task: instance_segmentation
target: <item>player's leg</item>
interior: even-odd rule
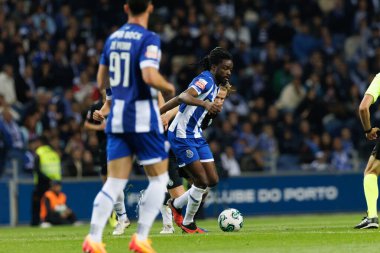
[[[177,164],[175,156],[172,152],[169,152],[169,164],[168,169],[169,177],[169,181],[167,185],[167,190],[163,204],[161,208],[161,213],[163,221],[163,228],[160,234],[165,234],[174,233],[175,230],[173,226],[173,217],[177,224],[181,224],[183,220],[182,211],[181,209],[176,209],[172,212],[172,207],[167,204],[170,198],[174,199],[180,196],[185,192],[184,188],[182,184],[182,178],[178,175]]]
[[[161,214],[162,212],[164,227],[161,233],[165,233],[174,232],[174,228],[172,224],[173,218],[175,222],[179,227],[183,220],[182,211],[182,204],[181,208],[174,208],[172,204],[175,199],[180,197],[186,192],[183,186],[183,181],[179,174],[177,167],[177,162],[174,154],[171,151],[169,154],[169,167],[168,171],[170,180],[167,186],[168,194],[167,192],[168,197],[164,201]],[[170,219],[166,219],[169,217],[169,211],[170,213]],[[167,218],[163,217],[167,216]],[[186,202],[187,204],[187,197]]]
[[[171,203],[168,205],[173,207],[174,208],[178,209],[178,210],[183,208],[187,203],[188,199],[188,195],[189,191],[185,191],[185,189],[182,184],[181,186],[176,189],[176,192],[172,191],[173,192],[169,191],[169,192],[171,195],[171,200],[167,203]],[[189,176],[186,172],[184,167],[179,167],[176,171],[178,175],[180,178],[184,178],[187,180],[191,180]],[[183,222],[182,221],[178,224],[176,220],[177,225],[181,224]],[[188,185],[192,185],[192,182],[191,184]]]
[[[101,166],[100,175],[102,182],[103,186],[107,179],[107,156],[106,147],[102,147],[102,145],[99,149],[98,153],[100,166]],[[115,228],[117,224],[117,220],[116,216],[117,216],[115,211],[113,211],[110,216],[108,220],[109,225],[114,228]],[[105,142],[104,144],[106,145]]]
[[[108,177],[100,192],[97,195],[94,201],[91,223],[90,233],[86,238],[83,244],[83,252],[92,252],[94,248],[102,249],[102,235],[107,220],[112,211],[114,203],[119,195],[124,189],[132,167],[131,152],[124,135],[120,135],[108,134],[108,141],[107,146],[109,163],[108,161]]]
[[[378,228],[377,200],[378,198],[378,177],[380,165],[380,155],[379,144],[377,144],[374,149],[368,161],[364,174],[363,184],[364,190],[367,206],[367,216],[354,228],[361,229],[374,228]]]
[[[160,234],[170,234],[175,232],[173,224],[173,221],[172,212],[170,208],[166,203],[170,198],[170,196],[168,192],[166,192],[165,195],[165,197],[162,205],[161,206],[160,211],[162,218],[163,227],[161,231],[160,230]]]
[[[126,211],[124,200],[124,191],[118,195],[118,196],[114,205],[114,208],[108,221],[111,226],[115,228],[112,234],[115,235],[120,235],[124,234],[125,228],[129,227],[130,226],[130,222],[127,216]],[[106,182],[107,178],[107,156],[106,151],[105,153],[106,148],[99,150],[99,155],[101,167],[101,172],[100,170],[101,177],[103,184]]]
[[[126,212],[125,203],[124,201],[125,197],[124,191],[122,191],[118,196],[116,201],[114,205],[114,211],[116,212],[117,218],[117,223],[114,230],[112,234],[115,235],[120,235],[124,234],[126,227],[127,229],[130,225],[131,224]]]
[[[179,167],[184,167],[186,171],[192,179],[194,183],[189,190],[184,194],[188,194],[186,212],[185,217],[181,226],[182,230],[189,233],[202,233],[203,231],[199,230],[196,226],[193,220],[193,217],[197,210],[208,183],[206,174],[202,165],[199,160],[199,156],[197,151],[198,143],[198,139],[191,139],[177,138],[173,133],[169,132],[168,134],[168,138],[170,142],[172,150],[176,156]]]
[[[140,164],[144,166],[145,171],[148,177],[149,183],[147,188],[144,192],[139,208],[139,213],[137,234],[134,235],[129,245],[129,250],[140,252],[154,252],[154,251],[149,242],[148,237],[150,230],[163,202],[165,196],[166,188],[169,178],[167,170],[168,168],[167,150],[165,147],[165,139],[163,135],[155,132],[148,133],[143,133],[134,135],[135,150]]]
[[[200,229],[196,226],[194,221],[194,217],[199,208],[204,194],[205,194],[208,183],[207,180],[207,176],[201,162],[198,160],[186,165],[185,169],[193,181],[193,185],[191,187],[188,191],[188,197],[186,211],[183,222],[181,226],[182,230],[187,233],[204,233],[204,231]]]

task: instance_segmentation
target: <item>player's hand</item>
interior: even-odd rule
[[[205,109],[211,114],[216,114],[220,112],[221,112],[222,108],[222,104],[218,104],[213,102],[205,101],[204,106]]]
[[[166,114],[162,114],[164,115],[161,115],[161,120],[165,131],[168,129],[169,125],[169,119],[167,115]]]
[[[97,121],[102,122],[105,118],[101,112],[100,110],[95,110],[93,114],[93,119]]]
[[[376,140],[379,136],[378,137],[378,132],[380,129],[377,127],[373,127],[370,132],[366,134],[366,138],[369,140]]]

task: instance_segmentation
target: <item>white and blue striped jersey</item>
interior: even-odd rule
[[[202,138],[202,133],[201,124],[208,111],[204,108],[199,106],[193,106],[182,103],[179,108],[179,111],[170,126],[169,131],[173,132],[177,138]],[[218,87],[215,83],[213,75],[208,71],[204,71],[199,75],[193,79],[188,88],[194,88],[198,93],[198,99],[207,100],[213,102],[218,92]]]
[[[143,80],[141,70],[146,67],[154,67],[158,70],[161,56],[160,40],[157,34],[146,29],[140,25],[127,23],[119,29],[110,35],[105,44],[100,61],[100,64],[108,66],[110,86],[112,93],[112,104],[110,113],[108,117],[106,129],[106,133],[124,133],[128,132],[141,133],[156,131],[163,133],[163,127],[161,122],[157,100],[157,90],[146,84]],[[108,91],[106,95],[110,98]]]

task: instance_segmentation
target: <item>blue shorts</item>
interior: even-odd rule
[[[163,134],[156,132],[150,132],[146,133],[129,133],[117,134],[107,133],[107,160],[109,161],[133,155],[137,156],[138,163],[142,165],[149,165],[157,163],[168,158],[168,154],[169,146],[167,143]]]
[[[183,167],[193,162],[198,160],[201,162],[213,162],[214,160],[213,155],[210,149],[208,144],[204,138],[177,138],[174,133],[169,131],[168,134],[168,139],[170,143],[171,148],[177,159],[178,166]]]

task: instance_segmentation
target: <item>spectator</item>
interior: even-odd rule
[[[44,194],[50,187],[52,180],[61,180],[62,174],[61,164],[61,160],[59,156],[51,147],[48,143],[46,137],[42,137],[31,140],[30,145],[30,149],[34,152],[35,156],[35,164],[34,168],[35,186],[33,193],[32,200],[32,216],[31,225],[36,226],[40,224],[40,209],[41,199]]]
[[[4,97],[7,103],[7,104],[12,105],[18,103],[17,99],[15,82],[14,77],[13,67],[8,64],[3,65],[3,70],[4,71],[0,72],[0,92]]]
[[[76,221],[76,217],[74,213],[67,205],[67,199],[66,195],[62,191],[62,186],[60,181],[55,181],[55,180],[51,182],[51,186],[49,190],[45,192],[41,200],[40,215],[41,227],[49,227],[52,225],[61,225],[74,224]]]
[[[20,127],[14,119],[8,108],[4,108],[2,115],[0,119],[0,123],[5,131],[7,136],[9,136],[10,143],[9,148],[6,153],[6,168],[12,168],[12,162],[15,161],[16,163],[16,168],[19,174],[23,171],[24,165],[24,157],[26,145],[25,146],[25,141],[23,138],[22,132]]]
[[[224,170],[228,172],[228,176],[239,176],[241,173],[240,166],[234,155],[234,150],[231,146],[227,146],[225,149],[225,153],[224,151],[221,155],[222,166]]]
[[[353,169],[352,166],[351,157],[350,153],[346,151],[343,147],[341,139],[339,137],[335,137],[333,141],[333,150],[331,160],[331,164],[332,168],[338,171],[349,171]]]
[[[301,80],[300,78],[294,78],[291,83],[287,84],[282,91],[279,98],[276,103],[277,108],[280,110],[293,112],[301,102],[304,97],[305,97],[306,93],[305,89],[302,85]]]
[[[68,177],[75,177],[80,178],[88,176],[96,176],[99,174],[94,170],[94,166],[93,157],[90,151],[79,148],[76,148],[71,150],[71,151],[64,162],[63,175],[63,176]]]

